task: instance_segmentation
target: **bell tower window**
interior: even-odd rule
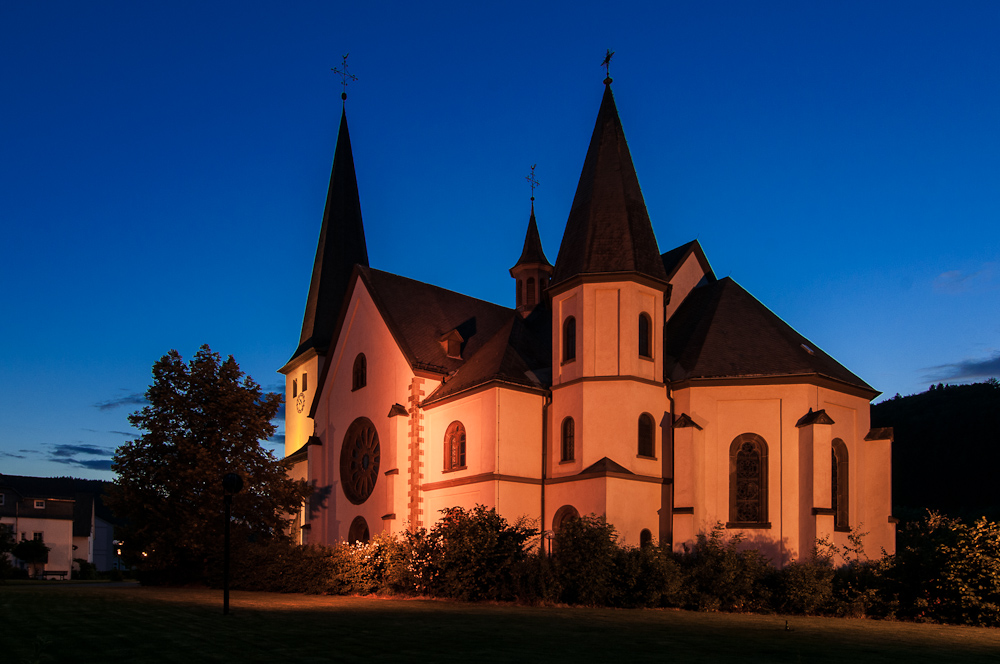
[[[638,321],[638,352],[639,356],[652,359],[652,326],[650,317],[645,313],[640,313]]]
[[[576,359],[576,322],[574,317],[570,316],[564,321],[563,328],[563,343],[562,362],[568,362]]]

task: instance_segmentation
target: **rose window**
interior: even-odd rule
[[[341,454],[341,464],[340,468],[342,485],[346,496],[353,504],[360,504],[366,501],[371,494],[377,481],[380,464],[380,447],[377,432],[373,423],[366,418],[362,417],[355,420],[350,426],[345,436]]]

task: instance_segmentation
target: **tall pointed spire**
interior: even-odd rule
[[[342,114],[326,203],[300,337],[300,344],[293,355],[292,360],[311,348],[323,355],[329,348],[337,321],[355,264],[369,266],[355,169],[345,109]]]
[[[553,286],[584,274],[629,273],[642,275],[663,282],[667,279],[613,96],[608,77],[600,108],[558,255],[552,279]]]

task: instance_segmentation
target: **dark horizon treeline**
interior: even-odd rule
[[[902,397],[898,395],[871,407],[871,427],[893,427],[895,432],[892,453],[892,476],[893,514],[906,521],[922,518],[929,509],[968,521],[984,516],[991,521],[1000,521],[1000,492],[996,491],[997,472],[1000,467],[1000,382],[992,378],[984,382],[965,385],[934,385],[926,392]]]

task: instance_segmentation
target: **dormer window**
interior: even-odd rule
[[[457,359],[462,359],[461,351],[464,339],[460,333],[456,330],[453,330],[441,336],[439,340],[448,358]]]
[[[34,508],[37,509],[45,509],[45,500],[41,499],[43,500],[34,500]]]

